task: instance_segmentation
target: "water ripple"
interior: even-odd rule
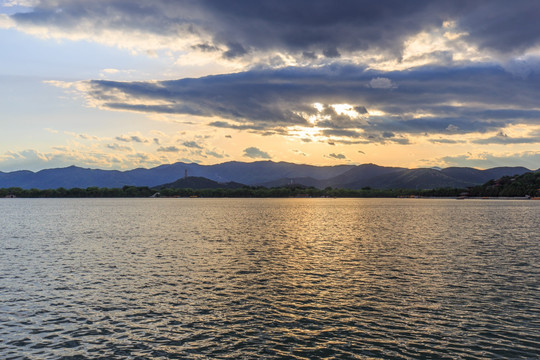
[[[0,202],[0,291],[0,357],[4,359],[186,359],[443,359],[536,358],[540,352],[540,252],[537,229],[540,220],[539,201],[486,201],[339,199],[18,199]]]

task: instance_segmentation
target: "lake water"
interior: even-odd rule
[[[373,359],[451,359],[538,358],[540,353],[540,201],[369,199],[0,199],[0,358],[5,359],[124,359]]]

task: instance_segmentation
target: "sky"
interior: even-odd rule
[[[90,168],[127,170],[183,161],[208,165],[230,161],[272,160],[317,165],[359,164],[370,163],[411,168],[465,166],[483,169],[499,166],[524,166],[530,169],[540,169],[540,2],[535,0],[374,1],[368,0],[229,0],[0,0],[0,171],[36,170],[73,165]]]

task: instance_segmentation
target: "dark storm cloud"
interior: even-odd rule
[[[287,100],[286,96],[296,88],[301,90],[302,84],[295,85],[286,79],[287,84],[272,84],[273,77],[272,73],[254,73],[247,73],[213,76],[197,79],[185,79],[173,81],[154,82],[129,82],[93,81],[89,82],[91,87],[90,94],[101,101],[109,108],[148,112],[154,112],[186,114],[202,116],[219,116],[230,119],[252,120],[274,123],[284,122],[288,124],[304,124],[307,120],[290,109],[311,111],[307,107],[303,109],[293,105],[294,99]],[[141,103],[121,103],[118,95],[122,93],[128,95],[132,99]],[[144,104],[152,99],[169,102],[168,104],[156,106]],[[280,91],[285,88],[289,88],[286,94],[281,95],[275,91]]]
[[[288,1],[218,0],[202,0],[198,1],[178,0],[130,1],[118,0],[38,0],[31,11],[17,13],[10,17],[20,25],[41,25],[69,31],[84,25],[90,28],[104,30],[121,30],[131,33],[156,34],[173,38],[187,34],[198,36],[202,41],[191,45],[206,51],[222,51],[224,58],[233,58],[245,55],[251,51],[282,51],[302,55],[306,59],[319,57],[337,58],[342,52],[376,49],[399,55],[405,40],[423,30],[428,31],[435,27],[440,27],[444,21],[454,20],[458,27],[457,31],[467,32],[468,40],[482,47],[500,52],[514,52],[523,51],[539,43],[540,35],[540,24],[537,20],[540,9],[540,2],[527,0],[483,0],[471,1],[461,0],[443,1],[419,0],[412,2],[400,0],[375,1],[369,0],[292,0]]]
[[[532,72],[527,78],[517,77],[494,65],[473,66],[456,68],[438,67],[426,67],[400,72],[374,72],[361,67],[332,65],[315,69],[305,68],[286,68],[278,70],[263,70],[224,75],[156,82],[120,82],[96,80],[89,82],[89,94],[107,108],[195,115],[206,117],[220,117],[225,120],[210,122],[210,126],[260,132],[285,132],[284,127],[296,125],[312,127],[309,117],[318,116],[318,127],[325,128],[328,135],[407,143],[402,134],[462,134],[500,130],[511,124],[539,124],[540,111],[536,110],[540,91],[540,74]],[[360,113],[356,118],[343,114],[338,114],[330,104],[351,104]],[[388,79],[398,86],[390,88],[373,88],[370,84],[372,79]],[[370,109],[382,110],[384,115],[370,115]],[[324,104],[319,112],[312,103]],[[157,107],[151,104],[157,102],[161,104]]]
[[[307,59],[311,59],[312,60],[317,59],[317,55],[313,52],[305,51],[303,53],[302,51],[302,56]]]
[[[248,51],[239,43],[237,42],[228,42],[227,45],[228,50],[223,53],[223,57],[230,59],[232,59],[247,54]]]
[[[282,49],[286,51],[330,57],[339,57],[341,48],[346,51],[355,50],[364,50],[372,47],[388,49],[399,49],[404,39],[410,34],[416,33],[426,27],[440,25],[449,14],[459,10],[459,5],[445,5],[435,6],[429,1],[417,1],[413,7],[402,1],[388,1],[382,4],[371,1],[344,0],[338,3],[328,0],[300,1],[296,0],[284,2],[266,1],[253,1],[249,0],[226,2],[216,0],[203,2],[202,6],[217,22],[213,30],[221,32],[213,38],[216,42],[221,43],[233,38],[244,47],[263,49]]]
[[[482,48],[492,49],[504,53],[509,53],[522,52],[540,43],[540,21],[537,20],[540,13],[540,2],[527,0],[514,0],[510,2],[503,0],[495,1],[476,1],[474,6],[470,7],[467,12],[462,13],[457,22],[461,29],[470,33],[468,37]]]
[[[384,117],[379,122],[370,122],[370,125],[365,127],[374,131],[378,131],[382,133],[395,132],[414,134],[420,134],[424,133],[433,134],[437,134],[448,133],[446,134],[461,133],[484,132],[499,129],[506,126],[506,122],[502,121],[481,120],[471,117],[446,117],[440,116],[414,119],[409,119],[405,117],[401,116]],[[455,112],[459,112],[458,108]]]
[[[363,115],[368,113],[367,108],[366,110],[365,106],[357,106],[353,108],[358,114],[362,114]]]

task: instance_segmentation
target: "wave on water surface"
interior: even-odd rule
[[[540,222],[540,202],[379,199],[22,199],[0,202],[0,316],[0,359],[108,359],[112,358],[153,359],[358,359],[371,358],[392,359],[445,358],[449,359],[536,358],[540,352],[540,255],[537,226]]]

